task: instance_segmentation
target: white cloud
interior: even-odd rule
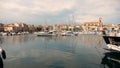
[[[31,20],[32,18],[33,23],[37,21],[37,19],[41,18],[41,16],[49,14],[51,15],[55,15],[60,13],[66,10],[68,10],[72,9],[75,5],[76,1],[74,0],[64,0],[66,1],[62,0],[23,0],[25,1],[19,0],[1,0],[0,3],[0,10],[1,8],[0,13],[0,18],[3,20],[9,20],[18,21],[22,20],[27,22]]]
[[[37,6],[37,9],[38,7],[39,11],[50,12],[59,12],[64,10],[73,8],[75,4],[75,1],[70,0],[72,1],[67,0],[63,1],[64,0],[44,0],[41,2],[36,2],[36,0],[34,4]]]
[[[29,17],[34,15],[35,18],[34,19],[36,18],[37,19],[41,17],[41,16],[48,15],[52,15],[54,16],[59,15],[63,12],[67,10],[68,11],[70,11],[72,15],[75,15],[75,19],[77,22],[81,22],[82,23],[88,21],[98,21],[99,16],[100,17],[103,17],[103,19],[106,23],[107,22],[112,19],[115,19],[120,17],[120,4],[119,6],[120,1],[118,0],[23,0],[25,1],[19,0],[1,0],[0,3],[0,16],[1,18],[6,20],[13,19],[15,20],[19,18],[19,19],[26,20],[26,21],[30,19],[32,19],[32,17]],[[66,12],[66,14],[65,15],[70,15],[71,14]],[[64,15],[64,13],[63,15],[62,18]],[[66,17],[68,16],[65,16],[65,18]]]
[[[82,24],[85,22],[98,22],[98,17],[96,16],[87,15],[83,16],[77,16],[76,21],[77,22],[81,23]]]
[[[4,10],[12,11],[13,10],[17,10],[21,12],[35,13],[39,14],[37,13],[56,13],[60,12],[64,10],[67,10],[68,8],[68,10],[74,7],[76,1],[72,0],[71,1],[67,0],[63,1],[64,0],[30,0],[32,1],[28,0],[25,0],[25,2],[27,3],[23,4],[24,1],[19,0],[16,2],[17,1],[13,2],[1,2],[2,7],[1,5],[0,9],[1,8]],[[32,6],[29,6],[30,5]]]
[[[83,23],[87,21],[87,22],[90,21],[94,21],[98,20],[99,17],[103,17],[103,21],[105,22],[109,22],[106,20],[109,20],[113,18],[117,18],[120,17],[120,9],[118,12],[117,8],[118,10],[120,6],[119,5],[120,1],[114,0],[108,1],[110,0],[84,0],[83,4],[81,6],[77,7],[75,13],[74,11],[74,15],[76,15],[76,17],[77,23],[78,21]]]

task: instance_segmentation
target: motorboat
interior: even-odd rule
[[[66,32],[62,32],[61,35],[64,36],[75,36],[74,32],[70,31],[64,31]]]
[[[7,36],[7,33],[5,32],[0,32],[0,35],[3,36]]]
[[[107,35],[103,36],[105,42],[106,42],[108,49],[120,52],[120,36],[105,36]]]
[[[47,32],[42,32],[37,34],[37,36],[56,36],[58,35],[54,32],[56,31],[51,31]]]

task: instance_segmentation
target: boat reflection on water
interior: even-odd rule
[[[120,52],[106,52],[104,58],[103,56],[101,64],[104,65],[104,68],[120,68]]]

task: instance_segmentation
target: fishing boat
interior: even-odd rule
[[[103,36],[104,40],[106,43],[109,50],[112,50],[120,52],[120,36],[105,36],[107,35]]]

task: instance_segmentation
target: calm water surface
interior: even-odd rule
[[[7,54],[7,58],[8,59],[4,60],[4,68],[103,68],[103,66],[101,63],[103,62],[104,54],[107,51],[103,49],[105,46],[105,42],[104,42],[102,37],[101,36],[91,35],[82,35],[74,37],[38,37],[34,35],[25,35],[23,36],[7,36],[3,37],[3,42],[2,46],[5,50]]]

